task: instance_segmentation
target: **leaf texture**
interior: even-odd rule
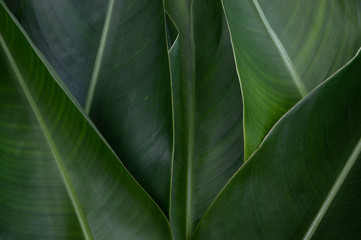
[[[79,102],[85,109],[97,127],[129,170],[161,207],[166,214],[169,208],[170,180],[172,148],[172,106],[169,65],[166,41],[163,4],[161,0],[130,0],[122,1],[108,0],[84,1],[76,0],[52,1],[25,0],[22,23],[25,29]]]
[[[334,1],[330,0],[316,1],[309,0],[303,1],[290,1],[278,0],[274,1],[258,0],[223,0],[223,4],[229,26],[237,68],[241,82],[244,101],[245,149],[245,159],[248,159],[274,124],[281,116],[310,91],[346,63],[356,52],[361,45],[361,2],[356,0],[346,1]]]
[[[361,148],[361,74],[359,70],[361,66],[361,55],[359,54],[350,63],[332,77],[324,82],[282,117],[266,137],[258,149],[236,174],[218,196],[206,213],[194,233],[194,239],[237,239],[241,236],[245,239],[354,239],[360,237],[360,217],[361,203],[360,198],[361,180],[360,176]]]
[[[0,190],[0,239],[172,239],[169,225],[163,213],[127,171],[120,161],[80,110],[78,105],[73,103],[56,81],[57,76],[52,69],[48,70],[42,61],[39,53],[29,41],[15,19],[5,8],[5,4],[0,0]]]
[[[173,169],[171,206],[170,220],[175,239],[189,239],[193,229],[218,192],[241,165],[243,161],[242,99],[235,69],[227,26],[223,14],[220,2],[202,1],[166,1],[166,7],[167,11],[179,29],[179,35],[170,51],[174,105],[175,133],[175,149]]]

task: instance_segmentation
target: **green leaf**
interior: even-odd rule
[[[313,236],[317,239],[355,239],[360,236],[361,188],[361,76],[361,54],[350,63],[332,77],[324,82],[282,117],[266,137],[258,149],[236,174],[218,196],[204,216],[194,233],[194,239],[240,239],[280,239],[309,239]]]
[[[169,54],[170,54],[172,46],[174,45],[179,35],[179,30],[174,22],[174,21],[169,15],[166,11],[165,13],[166,19],[165,24],[166,22],[167,43]],[[170,63],[172,63],[171,61]],[[170,57],[171,59],[171,56]]]
[[[116,156],[80,110],[78,106],[72,102],[54,78],[58,78],[53,70],[49,71],[41,60],[38,53],[19,27],[17,22],[5,8],[4,2],[0,1],[0,190],[0,239],[172,239],[169,225],[163,213],[131,176]]]
[[[169,206],[171,162],[172,162],[172,105],[168,54],[167,50],[164,19],[164,12],[162,0],[125,0],[120,1],[108,0],[83,1],[79,0],[45,1],[26,0],[24,4],[22,24],[32,39],[44,54],[79,102],[84,107],[97,127],[132,174],[150,194],[167,214]]]
[[[343,1],[324,0],[320,1],[307,0],[303,1],[287,1],[277,0],[273,1],[259,0],[223,0],[223,4],[230,30],[237,67],[242,86],[242,92],[244,100],[244,111],[245,159],[248,159],[277,120],[298,101],[316,86],[342,66],[355,54],[361,44],[361,20],[360,16],[361,8],[361,2],[357,0]]]
[[[188,1],[172,0],[166,2],[166,8],[169,14],[179,28],[179,36],[172,46],[170,53],[174,107],[175,131],[175,152],[173,168],[171,210],[170,220],[175,239],[185,239],[189,238],[193,228],[210,204],[216,195],[243,162],[242,103],[240,88],[235,69],[227,26],[223,14],[220,2],[214,1]]]
[[[23,0],[4,0],[5,3],[9,9],[13,14],[15,16],[18,18],[20,17],[21,10],[22,6]]]

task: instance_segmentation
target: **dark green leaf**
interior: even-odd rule
[[[168,48],[169,52],[170,52],[171,47],[172,47],[179,35],[179,30],[173,20],[166,11],[165,15],[166,17],[166,28]]]
[[[241,80],[244,103],[245,147],[245,159],[248,159],[277,120],[298,101],[316,86],[342,66],[355,54],[361,44],[361,1],[357,0],[341,1],[328,0],[320,1],[306,0],[302,1],[264,0],[223,0],[224,7],[230,30],[238,72]]]
[[[9,9],[13,14],[15,16],[18,18],[20,17],[21,9],[23,1],[24,0],[4,0],[5,3]]]
[[[53,71],[47,69],[14,19],[5,8],[4,2],[0,1],[0,239],[172,239],[171,232],[166,219],[162,212],[131,176],[81,111],[67,96],[54,78],[58,78]]]
[[[189,1],[171,0],[166,2],[167,10],[179,29],[179,35],[170,52],[171,62],[174,105],[175,131],[175,151],[173,171],[171,209],[170,221],[176,239],[184,239],[189,238],[193,228],[208,207],[215,196],[243,162],[242,103],[240,88],[235,69],[227,26],[223,14],[220,2],[214,1]]]
[[[22,23],[32,39],[40,49],[87,112],[100,131],[132,174],[151,195],[167,214],[169,205],[170,181],[172,146],[172,107],[169,66],[165,33],[163,4],[161,0],[124,0],[120,1],[110,0],[106,1],[102,0],[89,1],[77,0],[45,0],[41,1],[33,0],[25,0],[23,11],[23,19]]]
[[[281,119],[269,133],[259,148],[225,187],[206,213],[195,231],[193,239],[309,239],[313,236],[317,239],[356,239],[360,237],[361,213],[361,74],[361,55],[359,54],[353,61],[313,91],[285,115]]]

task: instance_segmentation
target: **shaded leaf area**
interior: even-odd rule
[[[194,227],[216,195],[243,162],[242,103],[240,88],[235,69],[229,35],[220,2],[204,1],[166,1],[166,10],[174,21],[179,30],[179,35],[170,51],[174,105],[175,131],[175,151],[172,184],[171,213],[170,220],[175,239],[189,239]]]
[[[285,115],[281,119],[270,132],[254,155],[242,167],[216,199],[206,213],[195,231],[194,239],[238,239],[240,235],[244,239],[309,239],[313,236],[317,239],[354,239],[360,236],[361,208],[360,192],[361,186],[360,162],[361,142],[361,74],[359,70],[361,66],[361,55],[358,55],[352,62],[331,78],[327,80],[313,91]]]
[[[230,30],[239,75],[241,81],[244,100],[245,148],[245,159],[248,159],[258,146],[264,137],[279,118],[298,101],[310,91],[347,62],[356,52],[361,45],[361,2],[356,0],[346,1],[334,1],[330,0],[322,1],[288,1],[278,0],[274,1],[258,0],[223,0],[224,7]]]
[[[20,12],[21,14],[21,8],[23,0],[4,0],[5,3],[11,12],[15,17],[19,19],[21,15]]]
[[[4,3],[0,0],[0,169],[0,239],[7,239],[172,239],[170,228],[166,218],[158,207],[130,175],[120,161],[87,119],[77,105],[72,102],[53,77],[57,78],[55,71],[47,69],[32,45],[19,27],[15,20],[4,7]]]
[[[172,47],[175,43],[179,35],[179,30],[176,25],[174,21],[166,11],[165,14],[165,19],[166,29],[167,39],[167,43],[169,54],[171,54],[170,51]]]
[[[150,194],[167,214],[169,205],[172,144],[172,106],[169,65],[166,41],[163,4],[161,0],[152,1],[148,0],[105,1],[101,0],[89,1],[72,0],[58,1],[53,0],[49,1],[26,0],[24,4],[22,24],[32,39],[48,60],[76,98],[90,116],[92,120],[122,161],[139,182]]]

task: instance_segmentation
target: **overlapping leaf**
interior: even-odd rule
[[[258,0],[222,0],[230,30],[244,101],[245,149],[245,160],[250,156],[273,125],[284,113],[311,90],[347,62],[356,52],[361,44],[361,2],[357,0],[343,1],[324,0],[320,1],[307,0],[303,1],[290,1],[278,0],[274,1]]]
[[[172,105],[169,66],[166,41],[163,4],[161,0],[129,0],[123,1],[107,0],[86,1],[80,0],[66,0],[62,1],[48,0],[25,0],[23,8],[22,24],[27,32],[49,61],[80,103],[86,110],[97,127],[129,170],[151,195],[166,213],[168,210],[172,148]]]
[[[130,175],[110,148],[99,135],[92,125],[58,85],[55,74],[47,69],[17,24],[4,7],[4,3],[0,0],[0,205],[0,239],[172,239],[171,232],[167,220],[158,207]]]
[[[242,103],[239,84],[234,64],[228,31],[220,3],[216,1],[172,1],[166,1],[166,8],[179,30],[179,35],[170,52],[172,67],[172,76],[175,119],[175,151],[173,171],[171,209],[170,221],[176,239],[188,239],[194,227],[218,192],[243,162]]]
[[[276,121],[298,101],[348,60],[361,44],[360,17],[360,1],[303,1],[223,0],[233,45],[233,53],[220,1],[166,0],[166,26],[162,1],[136,1],[24,0],[22,20],[26,30],[126,165],[157,202],[169,217],[176,239],[189,239],[195,226],[214,198],[243,162],[242,101],[233,57],[234,53],[245,99],[245,159],[251,155]],[[0,238],[96,238],[113,239],[171,238],[170,229],[162,213],[132,178],[98,134],[64,93],[48,72],[2,8],[0,27],[1,32],[0,141]],[[255,154],[222,191],[199,224],[194,235],[194,239],[296,239],[313,237],[317,239],[353,239],[358,237],[359,215],[361,208],[360,182],[361,120],[360,57],[304,99],[277,123]],[[167,38],[171,70],[170,74],[167,50]]]
[[[315,239],[355,239],[360,237],[361,187],[361,86],[361,55],[359,54],[351,63],[331,78],[318,87],[285,115],[281,119],[269,133],[260,147],[249,160],[237,173],[213,203],[195,231],[194,239],[302,239],[310,239],[313,235]]]

